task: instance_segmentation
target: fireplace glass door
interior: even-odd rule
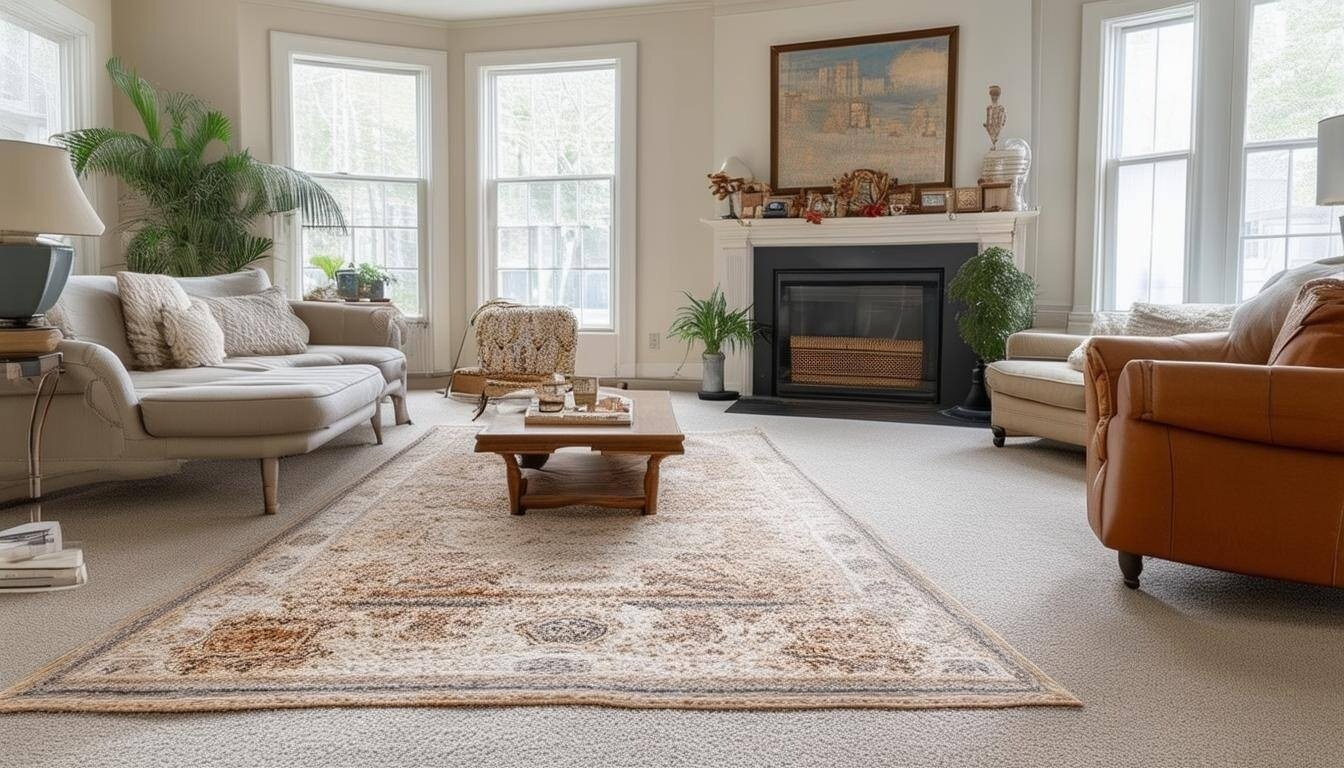
[[[934,271],[858,271],[794,272],[777,272],[774,333],[777,397],[826,397],[924,402],[937,402],[942,296],[941,273]]]

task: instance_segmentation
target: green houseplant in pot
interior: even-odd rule
[[[1035,284],[1031,277],[1017,268],[1011,252],[1001,247],[992,247],[965,262],[948,286],[948,297],[962,305],[957,315],[960,334],[978,358],[978,364],[971,373],[972,386],[964,402],[945,413],[954,417],[987,422],[990,415],[990,397],[984,386],[984,371],[987,364],[1005,358],[1006,339],[1012,334],[1031,327],[1034,317]]]
[[[359,297],[375,301],[381,301],[386,298],[385,294],[386,286],[395,282],[396,278],[392,273],[373,263],[363,262],[356,266],[356,273],[359,289]]]
[[[232,127],[227,117],[191,95],[159,91],[114,57],[106,65],[114,86],[129,99],[143,126],[142,134],[97,127],[60,134],[54,138],[68,152],[77,174],[99,173],[116,177],[141,205],[142,210],[122,223],[132,233],[125,252],[128,270],[186,276],[219,274],[236,271],[269,254],[274,241],[253,233],[261,217],[298,210],[309,225],[344,230],[344,219],[336,200],[310,176],[292,169],[256,161],[247,151],[232,147]]]
[[[736,399],[737,393],[724,390],[724,348],[735,352],[739,347],[748,348],[764,331],[764,327],[757,324],[751,319],[751,307],[733,310],[728,309],[726,297],[717,285],[707,299],[698,299],[688,292],[683,292],[689,303],[679,308],[668,334],[687,343],[700,342],[703,346],[703,370],[700,398],[710,400]]]

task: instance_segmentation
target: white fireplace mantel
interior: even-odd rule
[[[820,225],[799,218],[777,219],[706,219],[701,221],[713,230],[715,280],[726,296],[729,306],[739,307],[753,304],[753,250],[755,246],[883,245],[958,243],[974,243],[980,251],[995,245],[1012,250],[1018,267],[1025,270],[1022,224],[1032,222],[1040,213],[1036,210],[1025,211],[958,214],[931,214],[867,218],[861,217],[824,219]],[[725,364],[725,385],[751,395],[752,382],[750,349],[729,356]]]

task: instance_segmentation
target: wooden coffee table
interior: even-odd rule
[[[669,394],[664,391],[613,391],[634,401],[633,424],[626,426],[527,426],[521,412],[500,414],[477,435],[475,451],[500,454],[506,468],[511,514],[522,515],[529,509],[584,505],[641,510],[642,515],[656,514],[660,462],[665,456],[682,454],[684,437],[673,414]],[[589,452],[556,451],[572,447],[588,448]]]

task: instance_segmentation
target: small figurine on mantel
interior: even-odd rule
[[[986,109],[986,121],[983,125],[991,140],[991,150],[997,150],[999,137],[1006,122],[1006,109],[998,102],[1001,95],[1001,88],[997,85],[990,85],[989,92],[991,102]]]

